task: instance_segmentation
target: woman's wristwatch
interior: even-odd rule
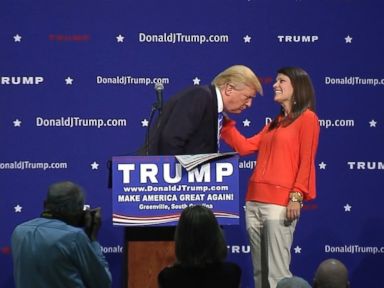
[[[295,191],[291,191],[293,192],[290,192],[289,196],[289,200],[292,202],[296,202],[300,203],[300,207],[303,207],[303,197],[302,193]]]

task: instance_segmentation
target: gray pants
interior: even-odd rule
[[[289,222],[286,219],[286,207],[278,205],[247,201],[246,204],[246,226],[249,238],[252,258],[254,282],[256,288],[275,288],[279,280],[286,277],[292,277],[289,267],[291,259],[291,255],[290,251],[293,240],[293,235],[297,221]]]

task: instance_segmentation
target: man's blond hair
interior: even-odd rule
[[[263,94],[263,90],[260,82],[258,78],[253,71],[249,68],[243,65],[235,65],[226,69],[220,73],[213,79],[212,84],[220,88],[224,86],[225,84],[229,84],[233,85],[235,89],[241,89],[241,85],[246,85],[257,92],[261,95]]]

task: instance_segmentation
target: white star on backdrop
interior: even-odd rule
[[[150,122],[146,119],[145,119],[141,121],[142,127],[148,127],[149,123]]]
[[[72,85],[74,80],[74,79],[68,76],[65,80],[66,85]]]
[[[15,213],[21,213],[21,211],[23,207],[18,204],[16,204],[18,205],[14,207]]]
[[[301,253],[301,249],[303,249],[297,245],[294,249],[294,251],[296,254],[300,254]]]
[[[354,39],[348,35],[348,36],[343,39],[345,39],[345,43],[352,43],[352,39]]]
[[[350,212],[352,207],[353,206],[351,206],[347,203],[344,207],[345,212]]]
[[[197,77],[196,76],[193,80],[193,84],[195,85],[199,85],[201,80]]]
[[[370,125],[370,127],[376,127],[377,121],[376,121],[372,119],[369,123]]]
[[[120,43],[124,42],[124,38],[125,38],[123,35],[119,34],[116,38],[118,43]]]
[[[243,37],[244,43],[250,43],[252,38],[253,37],[251,37],[248,35],[247,35]]]
[[[243,120],[243,127],[250,127],[250,125],[251,121],[246,118],[247,119]]]
[[[21,42],[22,36],[19,35],[19,34],[15,34],[17,35],[13,36],[14,40],[14,42]]]
[[[99,165],[95,160],[92,164],[91,162],[91,166],[92,170],[97,170],[99,166]]]
[[[319,168],[323,170],[327,168],[326,167],[327,164],[322,161],[323,162],[319,163]]]
[[[13,121],[14,127],[21,127],[21,123],[22,123],[19,119],[15,119],[17,120]]]

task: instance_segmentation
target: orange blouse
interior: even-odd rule
[[[221,136],[227,144],[232,147],[242,156],[257,152],[258,154],[256,166],[249,180],[246,201],[255,201],[286,206],[289,200],[289,193],[292,191],[298,191],[302,193],[305,200],[313,200],[316,196],[315,157],[318,145],[319,134],[320,128],[318,118],[315,113],[308,109],[302,114],[295,121],[286,127],[279,127],[268,132],[269,123],[264,127],[261,132],[249,138],[244,137],[235,127],[236,122],[232,120],[226,121],[221,132]]]

